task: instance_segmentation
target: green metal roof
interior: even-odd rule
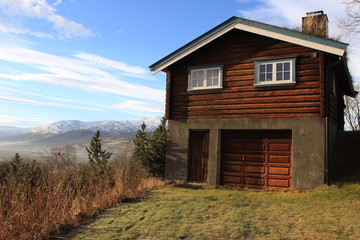
[[[332,40],[314,36],[300,32],[267,24],[241,18],[237,17],[231,17],[231,18],[222,23],[175,51],[151,65],[149,68],[154,74],[164,69],[168,66],[181,59],[202,46],[233,29],[237,29],[285,41],[319,50],[341,56],[343,56],[347,48],[348,44]]]

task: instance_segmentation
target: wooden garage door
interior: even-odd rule
[[[291,131],[285,131],[281,130],[273,131],[250,131],[228,130],[223,130],[221,134],[221,184],[226,185],[235,185],[239,187],[248,188],[268,189],[269,190],[291,188]]]

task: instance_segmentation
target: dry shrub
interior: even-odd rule
[[[36,164],[35,169],[36,179],[35,183],[30,181],[18,174],[7,169],[5,177],[0,178],[0,239],[43,239],[53,234],[70,227],[77,226],[84,218],[95,214],[102,210],[113,206],[125,199],[138,199],[143,197],[148,189],[164,184],[159,180],[150,178],[143,172],[135,168],[128,160],[109,162],[112,176],[108,178],[113,182],[105,181],[99,182],[92,170],[90,164],[65,161],[48,161],[45,163],[31,163]],[[28,164],[25,160],[23,164]]]

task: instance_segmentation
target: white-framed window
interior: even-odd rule
[[[278,59],[258,60],[254,61],[255,67],[255,81],[254,86],[263,86],[278,85],[291,84],[295,84],[295,74],[296,76],[295,67],[295,62],[296,58],[280,58]]]
[[[189,74],[188,79],[188,89],[189,91],[196,90],[217,89],[222,89],[223,75],[223,65],[210,65],[212,66],[208,66],[190,67],[188,69]]]

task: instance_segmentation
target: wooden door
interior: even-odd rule
[[[209,130],[191,130],[189,140],[189,148],[188,177],[188,181],[195,182],[207,182],[208,163],[209,151]]]
[[[222,131],[221,178],[221,184],[226,185],[234,185],[245,188],[276,189],[291,188],[291,131],[282,130],[272,131],[274,130],[252,131],[226,130]]]

